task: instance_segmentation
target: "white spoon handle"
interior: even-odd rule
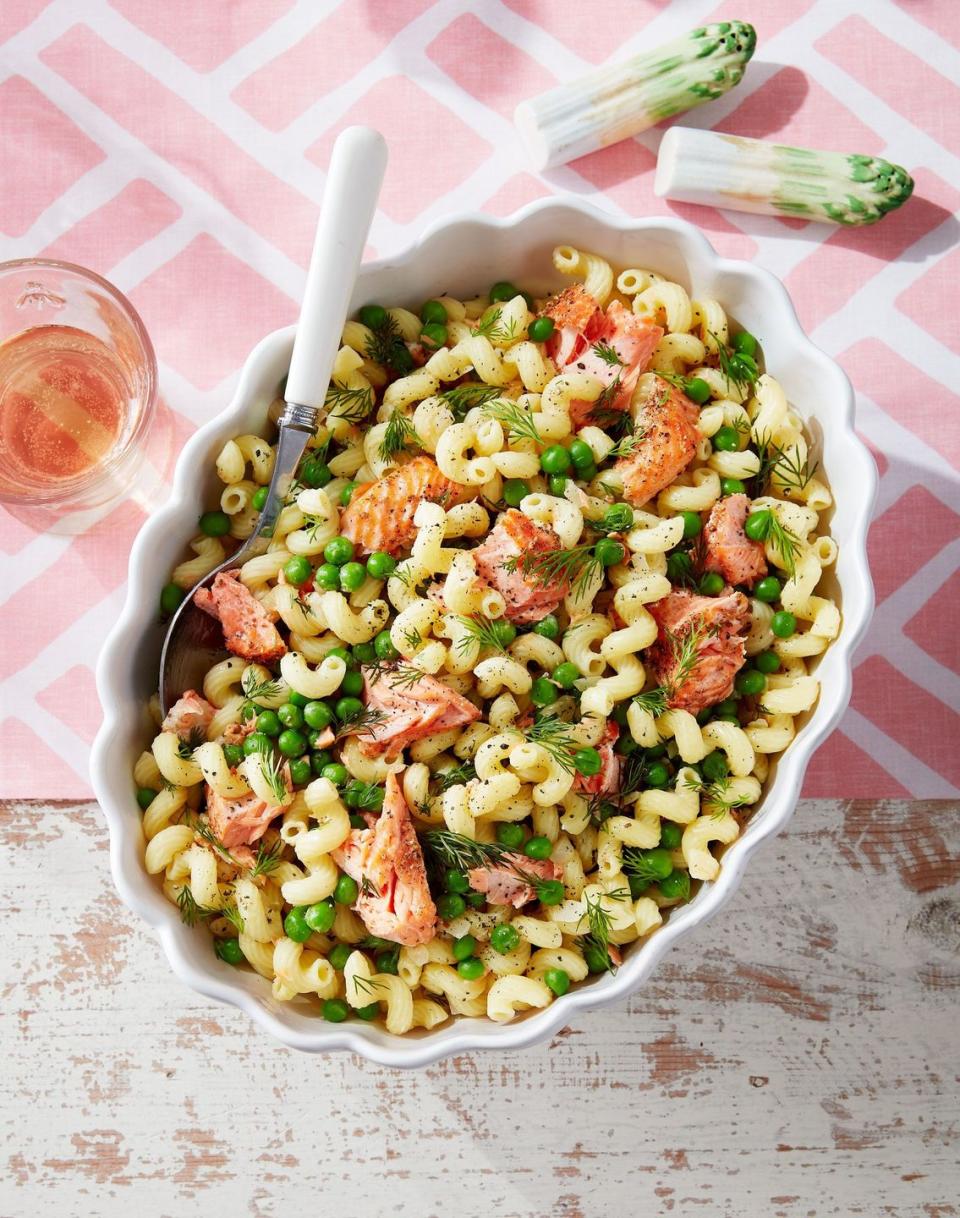
[[[318,409],[323,405],[348,308],[386,167],[387,149],[383,137],[373,129],[355,126],[342,131],[333,148],[285,391],[286,402]]]

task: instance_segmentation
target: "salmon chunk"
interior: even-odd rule
[[[217,573],[211,588],[199,588],[194,595],[194,604],[221,622],[227,649],[243,658],[265,664],[276,662],[288,650],[266,609],[241,582],[238,569]]]
[[[703,570],[719,572],[730,585],[751,585],[767,574],[767,564],[763,544],[747,537],[743,527],[749,511],[749,500],[745,493],[723,497],[714,504],[702,533],[704,558],[702,564]]]
[[[536,890],[526,877],[533,877],[542,881],[562,879],[562,868],[550,859],[542,860],[531,859],[519,853],[510,853],[503,856],[503,864],[487,868],[475,868],[468,871],[467,876],[471,887],[476,891],[486,894],[489,903],[495,905],[510,905],[517,909],[537,898]]]
[[[229,850],[254,843],[262,837],[272,820],[282,814],[284,808],[265,803],[253,790],[238,798],[229,799],[219,795],[208,784],[206,788],[206,800],[207,814],[210,827],[223,846]],[[288,764],[283,771],[288,792],[293,789]]]
[[[373,677],[365,673],[364,700],[368,710],[380,712],[381,717],[357,734],[361,749],[369,757],[385,754],[395,756],[410,744],[426,736],[468,724],[480,718],[481,712],[473,703],[429,674],[415,675],[415,670],[400,664],[378,666]]]
[[[360,884],[361,890],[354,907],[370,934],[407,946],[428,943],[435,935],[437,911],[429,890],[422,850],[411,820],[410,813],[395,773],[387,775],[383,810],[371,829],[353,830],[344,844],[333,851],[334,861]]]
[[[605,733],[597,748],[601,758],[601,770],[590,777],[577,772],[574,783],[574,790],[587,795],[614,795],[620,790],[620,758],[615,752],[613,747],[619,736],[620,730],[618,725],[611,720],[607,722]]]
[[[679,390],[657,376],[637,418],[638,441],[633,451],[616,462],[614,468],[622,480],[625,498],[634,506],[641,506],[666,487],[683,471],[693,458],[700,438],[697,422],[699,414],[697,407]]]
[[[607,391],[602,408],[605,413],[628,410],[640,373],[644,371],[663,333],[662,328],[633,314],[618,301],[611,302],[605,313],[580,284],[568,289],[547,306],[546,314],[553,319],[557,328],[548,343],[548,351],[558,368],[572,368],[598,379]],[[603,427],[605,419],[595,416],[595,403],[574,400],[570,410],[572,425],[577,429],[590,421]]]
[[[658,638],[644,654],[658,681],[668,692],[667,706],[696,713],[729,697],[733,690],[734,677],[745,662],[745,642],[750,620],[749,602],[742,593],[731,591],[721,597],[703,597],[686,590],[680,590],[646,606],[658,624]],[[694,662],[681,672],[681,651],[693,631],[696,643]]]
[[[495,527],[472,553],[478,575],[506,599],[505,615],[511,623],[526,624],[539,621],[557,607],[570,589],[566,580],[544,581],[536,571],[529,573],[520,568],[508,570],[506,564],[512,559],[520,560],[527,555],[544,555],[560,549],[559,539],[551,529],[538,525],[518,510],[510,509],[500,516]]]
[[[174,732],[182,739],[197,739],[204,740],[216,709],[194,690],[187,690],[179,700],[171,708],[163,722],[161,730],[165,732]]]
[[[416,535],[414,516],[417,507],[423,501],[436,502],[451,507],[472,497],[476,492],[445,477],[430,456],[419,456],[389,472],[378,481],[360,486],[354,492],[349,505],[341,514],[341,534],[353,542],[363,552],[381,551],[396,557],[410,547]]]

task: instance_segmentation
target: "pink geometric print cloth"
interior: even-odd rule
[[[571,192],[616,215],[676,214],[699,226],[723,255],[760,262],[783,279],[813,340],[844,365],[858,391],[858,426],[883,475],[869,547],[879,602],[871,633],[857,655],[853,700],[840,728],[814,758],[803,792],[808,796],[956,796],[960,790],[960,492],[960,366],[958,206],[960,195],[960,45],[954,0],[606,0],[601,21],[588,19],[584,0],[326,0],[314,4],[285,0],[78,0],[4,0],[0,7],[0,260],[44,254],[85,264],[116,282],[141,312],[159,355],[162,401],[136,499],[113,507],[72,537],[0,508],[0,796],[88,796],[87,753],[100,719],[92,672],[100,642],[121,609],[129,546],[145,515],[163,497],[178,450],[192,430],[227,404],[245,356],[262,334],[295,318],[332,140],[342,127],[358,120],[381,128],[392,153],[368,256],[397,252],[447,212],[480,208],[502,216],[537,197]],[[594,65],[658,44],[700,23],[732,17],[755,23],[759,46],[742,84],[720,101],[680,118],[684,124],[884,156],[909,168],[918,182],[915,198],[875,228],[847,230],[667,203],[652,196],[652,177],[661,128],[541,176],[528,169],[509,118],[516,102]]]

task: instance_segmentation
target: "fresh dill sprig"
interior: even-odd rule
[[[387,717],[383,711],[377,708],[362,706],[359,711],[343,718],[335,735],[335,742],[349,735],[366,731],[383,723]]]
[[[392,460],[401,452],[411,446],[423,447],[410,417],[404,414],[399,408],[395,408],[390,417],[378,449],[378,454],[381,460],[386,461]]]
[[[384,321],[380,326],[371,329],[371,334],[366,343],[366,356],[373,362],[393,369],[393,361],[396,347],[401,341],[397,321],[387,312]]]
[[[372,663],[361,665],[365,678],[372,684],[381,680],[385,681],[391,689],[410,689],[418,683],[424,676],[423,671],[412,665],[400,663],[391,663],[377,660]]]
[[[506,326],[502,324],[502,310],[499,306],[487,309],[475,326],[473,332],[474,336],[483,336],[494,342],[508,342],[513,340],[519,332],[515,318],[511,320]]]
[[[402,635],[404,641],[410,650],[415,652],[423,646],[424,640],[420,631],[414,627],[410,627],[403,630]]]
[[[649,428],[641,423],[630,433],[621,438],[606,455],[604,460],[613,460],[632,455],[649,433]]]
[[[602,904],[604,897],[617,901],[629,899],[629,890],[620,888],[607,893],[584,896],[586,909],[579,922],[587,921],[589,932],[582,937],[588,944],[599,949],[607,964],[607,971],[615,972],[616,968],[609,957],[609,947],[612,924],[611,916]]]
[[[177,895],[177,903],[181,919],[185,925],[192,927],[196,925],[198,921],[219,917],[226,918],[238,933],[242,933],[244,929],[244,922],[235,905],[228,905],[221,909],[206,907],[199,905],[194,896],[190,887],[186,884]]]
[[[438,864],[445,868],[463,872],[478,868],[486,869],[504,863],[504,856],[510,853],[501,844],[494,842],[480,842],[450,830],[431,830],[421,835],[421,842]]]
[[[443,391],[438,396],[444,400],[453,414],[456,421],[462,422],[471,409],[480,406],[500,396],[500,389],[496,386],[492,386],[479,383],[468,382]]]
[[[271,848],[266,847],[262,841],[259,845],[253,868],[250,872],[250,878],[269,874],[279,866],[284,845],[283,839],[278,838]]]
[[[771,517],[768,536],[780,554],[785,568],[792,579],[796,573],[796,552],[801,540],[790,530],[781,523],[775,512],[771,512]]]
[[[328,417],[340,418],[354,425],[359,424],[367,418],[372,410],[375,402],[373,387],[348,388],[334,381],[329,386],[325,399],[325,403]]]
[[[669,694],[667,689],[661,685],[637,695],[632,699],[633,703],[656,718],[666,711]]]
[[[379,889],[375,883],[366,875],[362,875],[359,887],[362,895],[379,898],[381,894]]]
[[[559,549],[539,553],[531,551],[512,557],[505,562],[504,569],[510,573],[518,571],[542,585],[567,584],[572,595],[576,597],[586,589],[597,575],[603,571],[603,565],[591,545],[582,545],[567,549]]]
[[[224,917],[238,934],[243,933],[245,928],[244,921],[236,905],[229,905],[217,910],[210,911],[212,917]]]
[[[438,773],[434,776],[437,782],[438,795],[457,785],[465,785],[477,777],[476,771],[472,762],[467,761],[458,766]]]
[[[496,398],[485,403],[481,408],[485,415],[498,421],[506,429],[509,440],[529,439],[538,444],[542,444],[543,440],[533,420],[532,414],[517,403],[507,398]]]
[[[685,784],[689,789],[699,792],[702,800],[712,808],[711,816],[715,819],[721,819],[732,810],[750,803],[751,799],[746,795],[730,795],[731,779],[726,777],[706,783],[694,773],[685,776]]]
[[[610,344],[601,341],[594,344],[592,348],[595,355],[602,361],[612,367],[623,367],[623,361],[618,352]]]
[[[382,805],[383,795],[383,789],[374,783],[364,783],[357,781],[350,784],[351,806],[359,810],[376,810]]]
[[[575,773],[574,755],[581,746],[573,734],[570,725],[552,715],[542,715],[524,733],[528,741],[541,745],[567,773]]]
[[[177,754],[180,759],[188,761],[192,759],[193,753],[196,746],[189,740],[184,739],[180,739],[177,749]]]
[[[236,859],[220,841],[214,833],[208,822],[197,817],[184,817],[184,823],[194,831],[195,835],[199,837],[227,862],[235,866],[239,865]]]
[[[455,650],[461,654],[468,652],[474,643],[481,648],[485,647],[506,654],[507,648],[503,643],[498,628],[499,622],[480,614],[474,617],[455,615],[455,619],[464,629],[464,633],[457,641]]]
[[[713,332],[709,332],[716,345],[719,367],[728,385],[733,384],[743,393],[747,392],[756,381],[758,373],[754,371],[752,367],[744,361],[744,357],[731,353],[730,349]]]
[[[618,790],[614,793],[593,795],[588,802],[588,814],[593,825],[598,827],[613,814],[626,811],[626,799],[644,788],[648,763],[642,751],[638,750],[623,758],[621,764]]]
[[[760,468],[754,478],[761,493],[765,490],[771,480],[775,480],[787,492],[801,494],[815,475],[819,465],[818,461],[810,464],[809,455],[801,462],[798,447],[794,446],[787,450],[775,444],[769,436],[765,435],[757,441],[757,451],[760,461]]]
[[[376,999],[378,996],[376,991],[385,989],[385,984],[383,981],[364,977],[355,973],[352,976],[352,982],[356,993],[363,993],[371,995]]]
[[[656,717],[664,713],[670,701],[689,679],[700,658],[700,645],[707,638],[718,633],[718,624],[708,625],[702,616],[692,622],[689,629],[681,635],[665,628],[664,632],[671,654],[673,669],[668,682],[635,696],[633,702]]]
[[[288,793],[285,776],[283,772],[284,761],[282,757],[271,755],[264,751],[253,755],[259,762],[261,774],[264,780],[278,804],[282,803]]]
[[[249,668],[244,671],[241,681],[244,694],[248,700],[254,702],[271,699],[277,696],[281,690],[281,683],[275,678],[259,679]]]

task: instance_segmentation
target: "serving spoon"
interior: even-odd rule
[[[201,579],[188,593],[170,621],[161,654],[159,692],[163,716],[187,689],[200,687],[207,670],[227,655],[219,623],[193,603],[196,590],[210,585],[218,573],[238,568],[248,559],[263,552],[265,537],[271,534],[301,458],[318,425],[352,292],[386,167],[387,149],[382,135],[369,128],[355,126],[343,130],[333,148],[285,390],[285,410],[279,420],[275,462],[266,500],[253,533],[235,553]]]

